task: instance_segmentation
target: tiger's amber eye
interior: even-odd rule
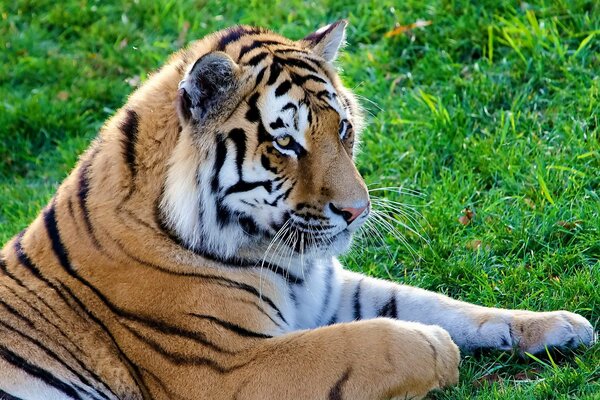
[[[286,147],[289,145],[290,145],[292,139],[291,138],[289,135],[283,135],[285,136],[278,137],[276,140],[277,144],[282,147]]]

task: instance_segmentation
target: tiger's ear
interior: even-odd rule
[[[177,107],[180,118],[185,121],[192,119],[199,123],[205,120],[212,114],[222,109],[224,103],[236,89],[239,81],[240,68],[226,53],[217,51],[206,54],[198,59],[179,84]]]
[[[308,43],[308,47],[312,49],[313,52],[327,61],[330,62],[335,59],[340,48],[345,43],[345,29],[349,21],[343,19],[321,28],[315,32],[302,39]]]

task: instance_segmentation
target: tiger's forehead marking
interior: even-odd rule
[[[319,111],[325,109],[335,110],[341,120],[348,118],[346,109],[342,103],[333,84],[326,77],[320,76],[321,82],[312,80],[301,85],[297,85],[294,81],[292,71],[291,76],[283,69],[273,84],[267,87],[263,94],[262,99],[259,105],[261,109],[261,115],[264,125],[268,127],[272,135],[276,137],[286,134],[292,136],[302,147],[307,148],[307,138],[311,123],[318,118]]]
[[[229,30],[219,41],[216,49],[227,52],[242,65],[251,68],[256,83],[255,88],[261,92],[257,104],[262,124],[273,138],[288,134],[303,147],[307,148],[307,139],[311,124],[319,117],[320,111],[327,109],[334,110],[339,116],[340,121],[349,119],[349,110],[342,94],[337,91],[333,83],[332,73],[325,65],[325,61],[313,55],[311,51],[284,37],[280,37],[264,30],[240,26]],[[261,84],[265,85],[263,90],[258,89]]]

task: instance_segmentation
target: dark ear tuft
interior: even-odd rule
[[[343,19],[321,28],[315,32],[305,37],[304,41],[308,43],[308,47],[316,54],[329,62],[333,61],[336,57],[339,49],[344,44],[345,38],[345,29],[349,21]]]
[[[239,66],[225,53],[216,51],[205,55],[199,58],[180,83],[179,88],[178,110],[181,118],[185,120],[193,119],[197,121],[202,121],[219,109],[222,102],[226,101],[231,93],[236,89],[238,82]]]

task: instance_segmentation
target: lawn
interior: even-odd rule
[[[566,309],[586,316],[598,327],[600,320],[600,2],[559,0],[537,2],[432,0],[380,1],[289,1],[278,3],[249,0],[210,1],[140,0],[129,2],[18,0],[0,4],[0,244],[30,223],[103,123],[171,52],[209,32],[238,23],[262,25],[293,38],[300,38],[325,23],[344,17],[350,21],[346,51],[338,58],[345,82],[359,94],[369,117],[357,162],[374,195],[395,202],[379,203],[380,215],[345,260],[350,269],[445,293],[481,305],[538,310]],[[524,359],[501,352],[466,356],[462,364],[460,385],[432,395],[434,399],[600,399],[600,344],[587,351]],[[407,32],[385,36],[396,25],[406,27]],[[426,26],[410,28],[417,21]]]

